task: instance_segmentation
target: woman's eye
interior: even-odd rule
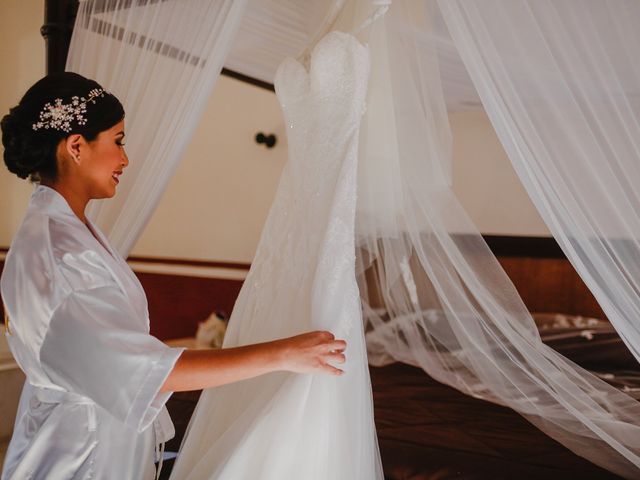
[[[125,142],[120,141],[116,141],[116,144],[119,146],[125,146]]]

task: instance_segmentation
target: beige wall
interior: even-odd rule
[[[251,261],[286,158],[286,143],[279,105],[273,93],[222,76],[218,82],[203,119],[184,158],[154,215],[132,253],[138,255],[246,262]],[[454,190],[482,233],[510,235],[544,235],[548,232],[523,190],[483,110],[451,114],[451,121],[454,138]],[[43,17],[43,0],[0,0],[0,62],[3,74],[0,78],[0,110],[5,113],[30,85],[44,73],[44,43],[39,33]],[[8,245],[24,211],[31,187],[2,168],[0,172],[0,246]],[[260,131],[277,134],[279,142],[271,151],[255,143],[254,135]]]
[[[0,116],[4,116],[10,107],[14,106],[27,89],[45,73],[45,45],[39,30],[43,23],[44,15],[44,0],[0,0],[0,82]],[[7,246],[20,222],[32,187],[25,181],[21,181],[5,169],[4,162],[0,168],[0,246]]]
[[[286,143],[279,105],[273,93],[221,75],[198,129],[159,206],[132,253],[140,255],[179,257],[227,261],[250,262],[253,257],[260,233],[276,190],[278,180],[287,155]],[[278,141],[275,147],[270,149],[256,143],[254,137],[259,131],[276,134]]]
[[[285,141],[279,107],[274,94],[221,76],[202,122],[186,155],[155,214],[134,250],[133,254],[245,262],[251,261],[286,156]],[[471,111],[452,114],[454,191],[483,234],[544,236],[549,233],[530,201],[508,159],[484,111]],[[278,134],[279,143],[272,151],[257,145],[252,138],[260,130]]]
[[[477,110],[450,114],[450,120],[453,137],[453,189],[460,201],[483,234],[538,236],[551,235],[528,196],[509,160],[484,110]]]

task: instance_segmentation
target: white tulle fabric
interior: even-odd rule
[[[425,2],[395,0],[382,20],[373,23],[367,33],[371,55],[371,73],[366,113],[362,123],[359,150],[358,198],[356,224],[358,255],[357,272],[364,310],[369,358],[374,365],[400,361],[420,366],[433,377],[468,394],[511,407],[554,438],[582,456],[628,478],[637,478],[640,465],[640,404],[543,344],[531,317],[519,295],[459,203],[450,186],[450,135],[433,36],[434,10],[425,9]],[[351,25],[359,25],[362,13],[372,2],[364,0],[351,9]]]
[[[477,87],[489,116],[519,176],[545,222],[633,354],[640,362],[640,197],[637,191],[640,180],[640,64],[636,57],[640,47],[640,3],[626,0],[512,1],[444,2],[443,10],[453,36]]]
[[[81,0],[67,60],[67,69],[95,79],[122,101],[126,111],[127,152],[131,161],[118,187],[118,195],[107,202],[94,202],[89,209],[89,215],[106,234],[120,254],[126,257],[151,217],[197,126],[233,41],[248,0],[167,0],[159,2],[134,2],[123,0],[107,0],[99,1]]]
[[[277,373],[203,392],[193,416],[171,479],[241,479],[370,480],[383,478],[373,418],[372,400],[355,267],[354,222],[355,213],[358,134],[367,88],[369,57],[367,49],[352,36],[335,32],[323,38],[312,51],[308,73],[295,59],[286,59],[277,70],[275,84],[287,127],[289,156],[251,268],[233,311],[224,345],[230,347],[265,341],[318,329],[331,331],[348,342],[345,373],[342,377]]]
[[[640,405],[542,344],[533,321],[512,285],[451,191],[451,140],[433,35],[431,1],[394,0],[383,19],[372,22],[359,36],[369,42],[371,78],[357,148],[356,140],[366,84],[367,56],[362,46],[346,35],[330,34],[313,50],[309,75],[293,59],[284,62],[275,80],[289,129],[290,157],[252,269],[235,308],[226,345],[231,346],[276,338],[316,328],[328,328],[349,341],[347,373],[343,378],[275,374],[203,394],[172,477],[177,478],[382,478],[371,411],[371,396],[353,277],[358,277],[370,360],[377,365],[397,360],[421,366],[434,377],[467,393],[509,406],[580,455],[628,478],[637,478],[640,467]],[[637,287],[633,279],[637,261],[635,216],[629,220],[611,212],[633,212],[637,149],[637,113],[630,97],[615,88],[621,70],[637,80],[637,69],[628,46],[637,43],[633,1],[588,2],[603,15],[588,15],[589,8],[575,7],[557,17],[557,2],[504,1],[482,11],[483,2],[442,0],[448,23],[464,41],[456,40],[507,151],[547,222],[615,323],[632,327],[620,332],[633,345]],[[222,65],[215,39],[230,39],[244,1],[202,1],[203,5],[172,0],[135,6],[131,2],[108,0],[104,2],[82,2],[70,55],[72,69],[96,78],[124,99],[126,109],[144,116],[129,118],[129,154],[146,166],[131,166],[120,187],[119,200],[98,214],[98,220],[122,253],[130,248],[157,201],[204,103],[213,78],[197,76],[198,69],[213,73]],[[327,23],[346,31],[357,30],[383,2],[372,0],[337,1],[343,15]],[[545,87],[542,58],[553,69],[572,64],[573,52],[582,52],[583,78],[558,77],[570,104]],[[546,5],[549,23],[530,25],[511,9],[523,8],[540,16]],[[611,28],[595,28],[599,38],[626,38],[617,49],[589,42],[593,24]],[[356,149],[357,156],[356,271],[353,265],[353,204]],[[587,215],[582,206],[592,188],[597,209]],[[572,24],[574,43],[563,37],[561,18]],[[531,66],[509,75],[520,59],[531,57]],[[561,56],[545,55],[568,40]],[[520,48],[524,40],[547,38],[530,47]],[[607,178],[609,190],[601,189],[597,178]],[[523,96],[533,88],[539,98]],[[456,25],[449,22],[458,7]]]

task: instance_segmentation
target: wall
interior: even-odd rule
[[[453,189],[465,209],[483,234],[530,236],[550,236],[548,230],[528,196],[509,160],[484,110],[476,110],[449,114],[453,137]]]
[[[132,254],[167,257],[182,257],[237,262],[251,262],[261,231],[276,190],[278,180],[287,155],[286,142],[279,104],[271,92],[221,75],[199,127],[157,210],[133,250]],[[259,131],[276,134],[278,141],[272,150],[255,142],[254,137]]]
[[[286,159],[286,149],[280,110],[274,94],[226,77],[221,77],[196,135],[154,216],[134,249],[132,254],[162,257],[177,257],[249,263],[253,257],[261,229],[277,186],[277,180]],[[548,230],[530,201],[483,110],[452,113],[454,191],[482,233],[500,235],[548,236]],[[278,144],[272,151],[256,144],[252,137],[260,130],[278,134]]]
[[[44,19],[44,0],[2,0],[0,4],[0,62],[2,74],[0,78],[0,116],[4,116],[12,106],[16,104],[27,89],[45,73],[45,43],[39,31]],[[6,170],[3,163],[0,169],[0,247],[9,245],[12,235],[18,227],[31,191],[31,186],[26,181],[20,181]]]
[[[0,7],[0,92],[0,116],[4,115],[18,100],[28,87],[40,78],[45,73],[45,49],[43,40],[39,32],[44,16],[44,0],[1,0]],[[4,327],[0,327],[0,466],[2,465],[15,418],[19,397],[24,381],[24,375],[13,361],[3,334]],[[0,168],[0,247],[8,245],[19,224],[31,190],[29,183],[17,181],[17,177],[9,173],[2,164]],[[0,251],[0,271],[2,267],[4,254]]]

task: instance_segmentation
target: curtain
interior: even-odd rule
[[[640,404],[542,343],[534,322],[519,295],[451,190],[451,136],[443,94],[434,31],[435,3],[395,0],[382,20],[373,23],[365,33],[371,53],[371,78],[359,146],[358,206],[356,224],[358,274],[370,362],[379,365],[398,360],[421,367],[433,377],[468,394],[511,407],[541,429],[581,456],[630,479],[637,477],[640,466]],[[500,8],[487,8],[485,2],[478,2],[490,17],[510,2],[500,2]],[[350,18],[358,18],[357,10]]]
[[[359,28],[380,1],[348,1],[333,27],[357,34],[370,45],[371,77],[359,142],[358,201],[356,219],[357,267],[370,360],[377,365],[397,360],[420,366],[435,378],[473,396],[510,406],[557,440],[595,463],[632,479],[640,467],[640,404],[543,345],[532,319],[509,280],[451,191],[451,140],[433,36],[433,10],[424,8],[425,2],[395,0],[384,17]],[[69,58],[69,68],[97,79],[122,99],[127,109],[128,152],[132,161],[121,182],[117,198],[95,208],[93,215],[123,254],[129,250],[148,219],[179,158],[217,76],[245,2],[188,1],[139,2],[108,0],[81,4]],[[491,100],[501,97],[489,87],[506,75],[501,64],[485,79],[472,68],[487,61],[472,49],[475,40],[466,38],[474,31],[457,16],[481,2],[447,0],[439,3],[495,126],[513,161],[513,148],[520,155],[534,148],[553,150],[537,135],[524,136],[523,126],[505,121],[502,131],[494,116],[512,117],[523,111],[521,95],[506,108],[491,105]],[[571,136],[564,140],[578,151],[592,152],[594,145],[618,155],[618,144],[598,129],[605,120],[588,109],[620,96],[612,93],[573,98],[591,130],[592,143],[574,145]],[[633,268],[622,260],[630,260],[635,230],[617,219],[612,240],[599,246],[627,274]],[[637,123],[618,102],[610,115],[620,115],[618,136],[633,137]],[[632,198],[633,172],[630,168],[626,175],[610,175],[624,181],[608,197],[603,193],[595,198]],[[632,16],[611,20],[612,34],[632,37]],[[579,250],[594,263],[591,252],[605,236],[598,229]],[[493,35],[520,35],[522,25],[488,28]],[[548,210],[576,201],[575,195],[545,200]],[[538,98],[527,102],[536,119],[548,118],[536,110],[546,104]],[[499,18],[510,2],[499,2],[485,13]],[[614,292],[627,300],[634,284],[626,274],[626,288]],[[567,179],[566,191],[577,192],[582,176]],[[595,49],[584,56],[613,62]],[[569,123],[576,120],[557,107],[558,118]],[[514,78],[526,86],[532,77],[516,73]],[[554,58],[555,64],[566,68],[570,59]],[[583,74],[601,75],[591,65]],[[631,56],[625,73],[635,72]],[[618,172],[623,164],[613,161],[611,170]],[[628,51],[618,51],[621,67]],[[597,92],[596,84],[590,83],[585,92]],[[499,44],[510,43],[512,37],[498,38]],[[547,71],[539,70],[533,76],[546,77]],[[565,78],[565,89],[577,85]],[[523,51],[508,58],[522,60]],[[604,274],[599,263],[594,273]],[[601,163],[590,167],[602,172]],[[629,2],[618,2],[631,11]],[[582,217],[570,219],[582,225]]]
[[[640,47],[640,3],[626,0],[550,1],[458,1],[441,3],[448,25],[482,99],[486,110],[520,178],[548,227],[633,354],[640,361],[640,167],[640,61],[636,58]]]
[[[67,69],[95,79],[119,98],[125,107],[126,149],[131,162],[121,178],[116,197],[106,202],[95,202],[90,206],[89,215],[108,235],[113,245],[124,257],[128,254],[150,218],[180,160],[197,125],[231,46],[246,5],[247,0],[166,0],[162,1],[124,0],[85,0],[80,3],[67,62]]]

